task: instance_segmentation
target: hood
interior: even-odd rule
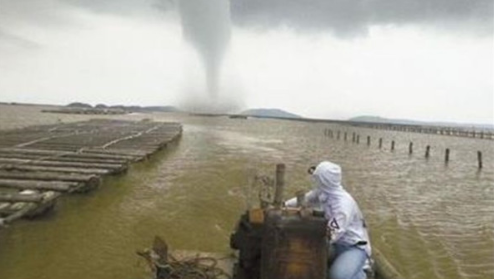
[[[312,175],[316,183],[316,186],[318,190],[324,193],[327,193],[336,189],[342,189],[341,180],[341,167],[338,165],[328,161],[323,161],[317,166]]]

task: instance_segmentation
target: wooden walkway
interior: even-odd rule
[[[348,124],[352,126],[376,129],[407,132],[431,134],[451,136],[461,137],[465,137],[483,139],[494,140],[494,130],[464,127],[435,126],[429,125],[396,124],[388,123],[359,122],[353,121],[348,121]]]
[[[249,116],[247,117],[268,118],[282,120],[288,120],[313,123],[321,123],[336,124],[348,126],[367,128],[385,130],[419,133],[432,134],[450,136],[494,140],[494,130],[491,128],[452,126],[440,126],[412,124],[386,123],[361,121],[338,120],[322,119],[298,118],[276,117],[269,117]],[[220,115],[200,115],[203,116],[222,116]]]
[[[0,227],[23,217],[32,217],[52,208],[57,200],[63,193],[78,192],[85,192],[98,187],[103,176],[125,172],[129,163],[144,160],[154,153],[164,148],[171,142],[179,138],[182,132],[182,126],[177,123],[171,123],[144,121],[137,122],[116,120],[90,120],[90,121],[32,127],[16,130],[0,131]]]

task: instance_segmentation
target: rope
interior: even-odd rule
[[[171,279],[231,279],[231,276],[229,275],[223,270],[217,266],[217,259],[210,257],[201,257],[197,256],[192,258],[186,258],[178,260],[169,254],[169,262],[166,266],[160,267],[167,270],[167,276],[162,278]]]

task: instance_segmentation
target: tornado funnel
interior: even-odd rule
[[[229,0],[179,0],[179,7],[184,37],[197,51],[202,60],[204,67],[208,93],[211,98],[216,99],[218,94],[221,68],[223,58],[230,39],[231,28],[230,11],[230,5]]]

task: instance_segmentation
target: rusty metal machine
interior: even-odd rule
[[[304,207],[304,193],[297,194],[298,208],[287,208],[283,206],[282,197],[284,185],[284,165],[278,164],[276,173],[274,200],[270,201],[261,198],[261,208],[248,209],[246,213],[242,215],[235,230],[230,239],[230,246],[239,251],[238,260],[234,267],[233,279],[326,279],[328,253],[326,242],[326,221],[323,213]]]

